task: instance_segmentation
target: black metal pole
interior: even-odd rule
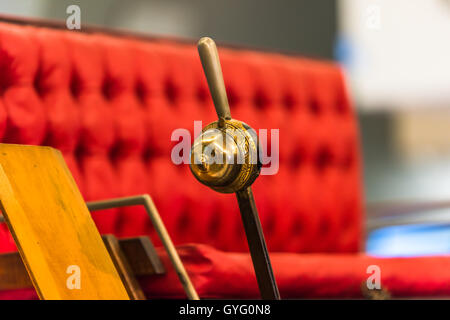
[[[269,256],[260,221],[253,195],[251,187],[246,188],[246,189],[236,192],[238,202],[246,235],[251,256],[256,276],[262,299],[280,300],[280,296],[273,272]]]

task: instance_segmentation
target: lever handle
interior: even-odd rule
[[[235,192],[236,194],[256,276],[262,299],[280,299],[280,295],[275,281],[269,256],[255,202],[252,191],[250,186],[258,176],[260,172],[260,164],[257,159],[258,141],[256,135],[251,134],[250,128],[245,123],[231,118],[229,106],[220,63],[216,46],[212,39],[205,37],[198,42],[198,50],[204,71],[219,120],[210,124],[203,129],[201,135],[195,140],[191,150],[191,161],[190,168],[195,177],[202,183],[219,192],[228,193]],[[215,163],[216,155],[225,155],[225,159],[237,159],[241,158],[246,161],[242,164],[236,164],[235,161]],[[218,151],[215,155],[204,153],[204,149],[214,146]],[[224,145],[223,136],[231,140]],[[195,159],[202,159],[201,164],[196,163]],[[245,143],[237,143],[241,140]]]
[[[208,37],[202,37],[198,43],[198,51],[209,88],[219,120],[227,120],[231,119],[231,115],[225,87],[219,58],[217,48],[214,41]],[[219,121],[220,124],[223,121]]]

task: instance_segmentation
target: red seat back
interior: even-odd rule
[[[178,141],[171,141],[172,130],[185,127],[193,134],[193,120],[203,120],[203,126],[215,119],[215,114],[194,45],[160,41],[151,42],[94,34],[1,24],[0,29],[0,133],[1,142],[50,145],[62,150],[86,201],[146,193],[151,194],[175,243],[196,242],[210,244],[220,249],[238,251],[247,249],[236,201],[233,195],[218,194],[199,184],[192,176],[187,165],[176,165],[171,162],[171,149]],[[253,187],[269,249],[273,251],[312,252],[352,252],[357,250],[361,233],[361,203],[360,160],[356,122],[339,67],[335,64],[273,54],[219,48],[233,116],[257,129],[279,129],[280,166],[277,175],[259,177]],[[126,208],[92,213],[101,232],[127,236],[147,234],[156,239],[149,220],[142,208]],[[1,225],[0,234],[0,250],[11,248],[12,243]]]

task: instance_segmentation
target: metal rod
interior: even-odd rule
[[[189,299],[194,300],[199,300],[199,297],[193,285],[175,248],[154,203],[149,195],[146,194],[137,196],[118,198],[106,200],[89,202],[86,203],[89,210],[92,211],[121,207],[139,205],[143,205],[145,208],[164,246],[175,269],[185,291]]]
[[[251,187],[247,187],[249,188],[236,192],[238,202],[246,235],[255,272],[262,299],[280,300],[280,296],[274,276],[267,248],[262,229]]]
[[[219,120],[219,124],[224,120],[229,120],[231,117],[222,71],[218,54],[217,48],[213,40],[207,37],[202,37],[198,43],[198,50],[203,68],[209,87],[210,91]]]

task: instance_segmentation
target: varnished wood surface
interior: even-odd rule
[[[6,144],[0,144],[0,204],[8,226],[13,236],[36,291],[41,299],[129,299],[127,292],[102,240],[80,193],[59,151],[49,147],[29,146]],[[73,265],[78,266],[81,272],[80,276],[81,284],[80,289],[70,289],[66,282],[71,275],[67,273],[68,268]]]

